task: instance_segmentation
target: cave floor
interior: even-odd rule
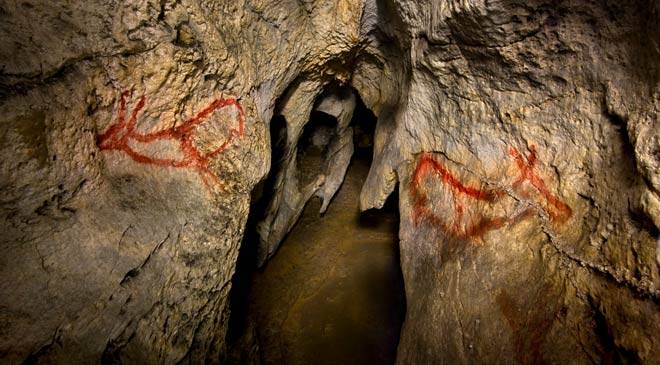
[[[391,202],[382,210],[359,214],[358,206],[359,191],[369,169],[368,158],[354,158],[342,187],[323,216],[319,215],[320,201],[316,198],[309,202],[297,224],[287,237],[279,250],[262,272],[257,273],[253,278],[249,311],[257,328],[257,335],[262,363],[271,364],[392,364],[395,360],[400,328],[404,317],[405,303],[398,254],[398,224],[397,207]]]

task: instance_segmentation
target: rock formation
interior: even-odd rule
[[[274,183],[266,216],[258,223],[260,262],[271,256],[312,195],[322,197],[324,210],[340,185],[352,153],[350,122],[357,94],[378,118],[373,163],[360,197],[361,209],[380,208],[394,188],[399,190],[401,261],[408,307],[398,350],[398,363],[653,363],[659,358],[660,130],[657,119],[660,104],[660,3],[653,0],[633,2],[608,1],[302,0],[186,0],[64,1],[10,0],[0,3],[0,203],[4,232],[0,241],[0,360],[4,363],[216,363],[224,351],[229,309],[227,300],[253,192],[270,172]],[[300,139],[314,111],[337,118],[335,128],[318,138],[329,150],[313,171],[303,171],[296,157]],[[271,164],[270,122],[283,117],[281,158]]]
[[[380,149],[362,193],[362,208],[378,207],[398,180],[401,200],[401,253],[408,308],[398,355],[398,363],[554,363],[651,362],[658,358],[657,341],[658,298],[657,221],[652,201],[657,201],[659,164],[658,91],[658,6],[651,4],[622,5],[611,3],[563,2],[559,4],[504,2],[447,2],[428,3],[401,2],[396,5],[410,39],[411,71],[407,90],[396,110],[391,135]]]

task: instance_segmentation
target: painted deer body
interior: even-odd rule
[[[145,96],[141,96],[131,112],[130,117],[126,118],[126,99],[131,95],[131,91],[124,91],[120,97],[116,122],[97,138],[97,144],[101,150],[114,150],[123,152],[132,159],[138,163],[169,167],[195,169],[198,173],[207,187],[212,183],[222,185],[220,179],[210,170],[209,166],[211,159],[219,155],[234,143],[237,138],[243,137],[244,133],[245,115],[242,107],[235,98],[223,98],[217,99],[189,119],[177,126],[149,133],[141,133],[136,130],[138,117],[146,102]],[[236,125],[229,129],[227,139],[210,151],[204,153],[195,146],[193,139],[195,130],[204,123],[216,112],[227,107],[232,107],[236,109]],[[155,156],[136,150],[130,143],[140,143],[149,144],[159,141],[173,141],[179,144],[180,151],[182,156],[177,158],[164,158]]]
[[[427,222],[439,228],[451,236],[460,239],[465,239],[482,236],[489,231],[501,228],[506,225],[515,223],[529,217],[534,213],[534,209],[530,207],[520,210],[512,216],[486,216],[482,214],[475,214],[466,217],[464,203],[477,202],[488,204],[496,203],[510,193],[501,188],[484,189],[480,187],[469,186],[463,183],[441,162],[430,153],[423,153],[418,160],[410,186],[410,195],[413,202],[413,220],[416,225],[423,221]],[[571,208],[550,192],[542,178],[534,171],[537,160],[536,148],[531,145],[529,157],[524,157],[516,148],[511,148],[509,153],[513,158],[519,171],[519,175],[510,186],[512,190],[520,193],[522,197],[528,198],[527,193],[523,189],[523,184],[528,183],[540,196],[544,201],[540,205],[551,221],[561,224],[568,220],[572,214]],[[431,202],[423,188],[423,183],[429,178],[439,179],[450,192],[453,208],[453,222],[446,217],[441,217],[432,209]]]

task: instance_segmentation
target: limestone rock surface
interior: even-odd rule
[[[0,246],[0,359],[4,363],[184,363],[217,362],[224,346],[228,314],[227,299],[254,186],[265,177],[270,165],[269,124],[278,98],[298,79],[330,79],[340,59],[357,44],[361,4],[348,1],[114,1],[9,1],[0,2],[0,155],[0,208],[3,224]]]
[[[401,263],[406,284],[407,312],[398,354],[399,364],[442,363],[655,363],[658,358],[658,240],[657,211],[660,127],[657,122],[659,94],[658,3],[583,2],[451,1],[396,1],[391,5],[399,19],[396,39],[409,56],[407,83],[390,117],[379,114],[380,141],[369,178],[362,191],[362,209],[381,206],[398,181],[401,217]]]

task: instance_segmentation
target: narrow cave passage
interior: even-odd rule
[[[231,356],[227,363],[300,364],[393,364],[405,311],[405,298],[398,254],[398,196],[392,196],[382,210],[360,213],[358,206],[360,189],[367,175],[371,161],[373,132],[376,120],[373,115],[359,100],[353,118],[355,152],[342,186],[324,215],[320,215],[321,200],[315,197],[307,204],[297,224],[285,239],[279,249],[262,270],[245,275],[245,266],[233,284],[243,286],[235,289],[244,299],[233,298],[229,345]],[[322,145],[332,123],[332,118],[322,113],[313,113],[300,145],[298,159],[303,181],[307,172],[317,170],[322,152],[315,146]],[[245,247],[255,244],[247,241]]]

